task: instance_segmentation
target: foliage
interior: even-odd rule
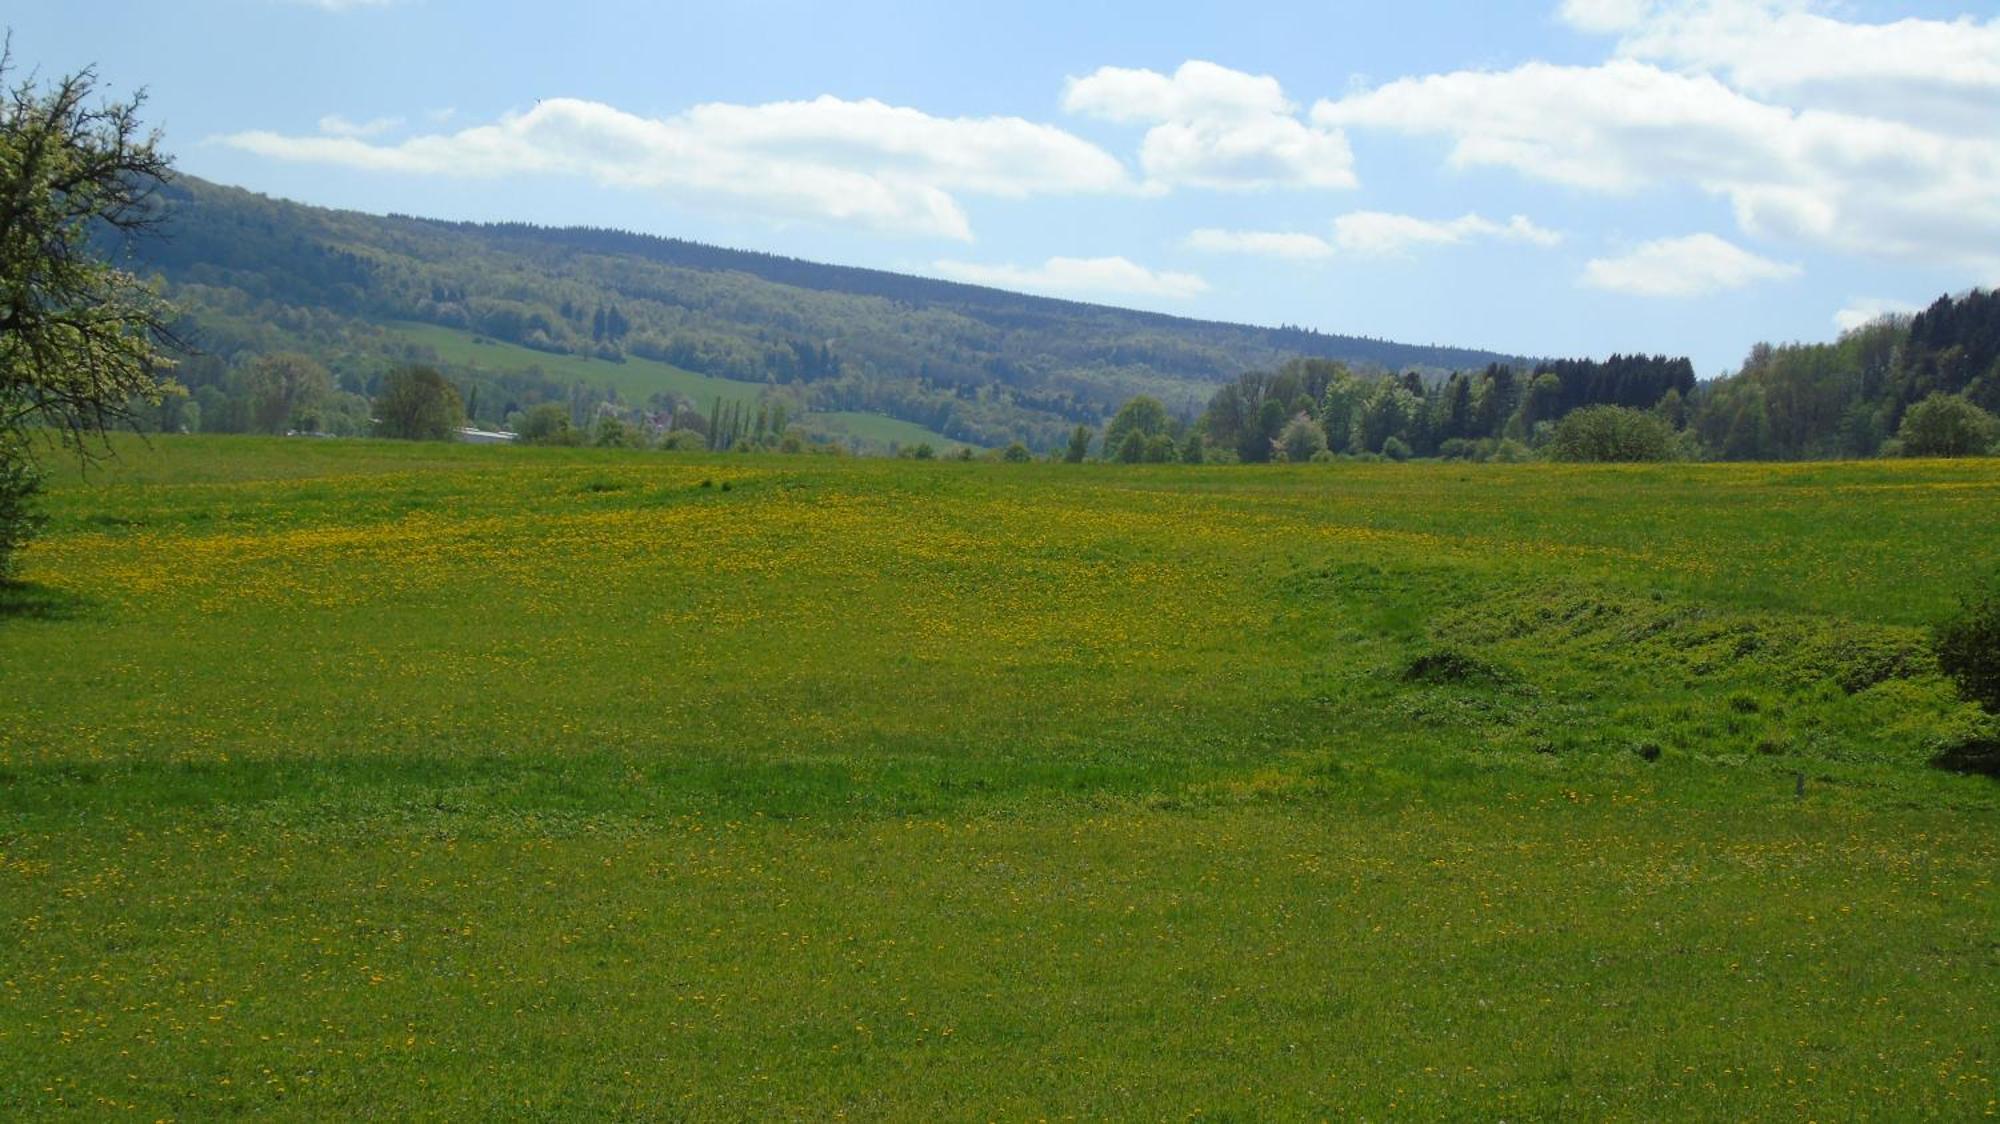
[[[1674,447],[1674,434],[1665,421],[1654,414],[1626,407],[1603,405],[1584,407],[1571,412],[1556,423],[1547,450],[1552,459],[1573,462],[1629,462],[1662,461],[1671,458]]]
[[[9,447],[21,440],[0,435],[0,584],[12,576],[16,555],[34,536],[45,520],[33,504],[42,486],[42,474],[32,458],[24,451]]]
[[[1122,441],[1116,446],[1115,457],[1119,463],[1130,464],[1142,463],[1145,458],[1147,442],[1145,435],[1137,430],[1131,430],[1126,433]]]
[[[1736,374],[1705,386],[1688,400],[1689,423],[1709,452],[1723,459],[1803,459],[1870,456],[1899,451],[1886,448],[1909,411],[1935,395],[1958,396],[1989,413],[2000,409],[2000,292],[1974,289],[1957,297],[1942,296],[1917,316],[1889,316],[1850,331],[1833,344],[1756,345]],[[1972,415],[1955,412],[1959,418],[1977,423]]]
[[[48,427],[69,450],[84,456],[107,431],[132,418],[135,405],[156,407],[175,389],[167,374],[173,365],[160,348],[171,341],[173,310],[150,286],[104,260],[89,243],[94,230],[128,239],[152,230],[159,216],[152,206],[155,192],[169,172],[169,158],[159,151],[157,134],[142,134],[137,114],[143,99],[93,104],[98,77],[88,68],[40,88],[31,77],[0,93],[0,439],[18,435],[28,427]],[[11,44],[0,52],[0,85],[13,73]],[[27,446],[9,441],[11,453],[24,456]]]
[[[1896,432],[1903,456],[1954,457],[1984,454],[2000,434],[2000,420],[1962,396],[1935,392],[1909,408]]]
[[[1403,345],[1292,328],[1253,328],[1079,304],[921,278],[818,264],[612,231],[463,224],[320,210],[183,177],[167,192],[169,240],[138,247],[138,263],[163,275],[192,311],[195,326],[234,359],[239,350],[305,350],[338,372],[340,364],[446,363],[460,383],[472,350],[502,346],[543,357],[549,378],[566,383],[571,373],[599,387],[640,381],[620,368],[641,363],[706,408],[710,395],[687,387],[690,378],[723,382],[749,396],[780,389],[813,413],[873,412],[908,421],[959,442],[998,447],[1017,439],[1036,449],[1059,449],[1076,423],[1097,425],[1119,404],[1139,394],[1191,411],[1213,388],[1246,368],[1278,364],[1295,355],[1338,357],[1361,367],[1443,369],[1499,360],[1489,352]],[[404,341],[451,339],[435,356],[401,354]]]
[[[1934,628],[1934,644],[1940,668],[1956,682],[1965,698],[1979,704],[1992,714],[2000,715],[2000,577],[1996,577],[1965,596],[1955,614]]]
[[[1026,463],[1032,460],[1032,453],[1025,445],[1017,441],[1012,443],[1003,451],[1001,460],[1008,463]]]
[[[259,357],[248,364],[244,374],[245,388],[250,398],[252,427],[259,433],[284,434],[303,419],[311,417],[333,394],[333,382],[327,369],[308,357],[294,353],[278,353]],[[318,428],[309,422],[300,428]]]
[[[1155,397],[1140,395],[1128,400],[1118,411],[1104,430],[1106,448],[1118,448],[1123,445],[1127,436],[1135,432],[1147,439],[1165,433],[1168,426],[1168,418],[1165,408]]]
[[[542,403],[531,408],[522,415],[516,424],[515,431],[519,440],[528,444],[559,445],[574,445],[580,443],[580,436],[572,425],[568,410],[553,403]]]
[[[1083,463],[1087,457],[1092,435],[1090,427],[1080,424],[1072,430],[1064,456],[1064,462],[1074,464]]]
[[[463,408],[457,391],[435,368],[411,366],[389,372],[374,403],[377,431],[382,436],[412,440],[448,441],[453,439],[464,420]]]
[[[1285,426],[1277,438],[1277,445],[1285,460],[1297,463],[1309,462],[1318,453],[1327,451],[1325,434],[1319,423],[1307,414],[1301,413]]]

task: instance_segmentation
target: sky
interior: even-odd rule
[[[1845,327],[2000,279],[2000,4],[1789,0],[1572,0],[1374,3],[805,3],[531,3],[526,0],[43,0],[7,16],[17,77],[94,66],[113,95],[147,91],[146,112],[182,171],[279,197],[371,212],[615,228],[1194,316],[1540,356],[1691,355],[1704,378],[1733,371],[1756,341],[1831,340]]]

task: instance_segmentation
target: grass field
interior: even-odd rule
[[[953,440],[915,423],[882,415],[847,411],[810,413],[802,422],[813,437],[844,445],[855,442],[865,449],[885,450],[892,446],[913,447],[928,442],[940,456],[966,447],[966,443]]]
[[[565,383],[574,381],[615,388],[627,401],[643,402],[655,393],[679,394],[693,401],[705,412],[716,399],[746,403],[753,407],[764,388],[762,384],[710,377],[659,361],[629,355],[623,362],[610,362],[573,355],[544,352],[436,325],[407,322],[385,325],[385,329],[401,339],[433,349],[440,362],[466,365],[493,371],[519,371],[538,366],[549,378]]]
[[[1369,465],[1204,468],[973,464],[189,438],[157,440],[87,481],[58,481],[49,526],[0,615],[0,1116],[952,1117],[1977,1118],[2000,1113],[2000,785],[1926,768],[1931,745],[1973,719],[1928,661],[1923,625],[2000,555],[2000,462],[1628,467]]]

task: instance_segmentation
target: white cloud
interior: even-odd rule
[[[1843,333],[1868,325],[1885,316],[1910,314],[1920,311],[1922,306],[1900,300],[1884,298],[1857,298],[1835,313],[1832,318],[1838,330]]]
[[[1592,68],[1533,63],[1503,72],[1463,71],[1397,81],[1314,108],[1313,119],[1327,126],[1364,126],[1451,139],[1450,163],[1458,167],[1502,166],[1534,178],[1594,191],[1629,192],[1656,185],[1690,184],[1729,200],[1744,231],[1845,252],[1904,260],[1996,268],[2000,249],[2000,137],[1951,137],[1899,121],[1812,109],[1796,110],[1751,99],[1710,75],[1673,72],[1622,58]]]
[[[1566,0],[1561,15],[1583,30],[1620,33],[1619,56],[1720,76],[1734,88],[1757,97],[1871,116],[1884,116],[1946,130],[1991,134],[2000,99],[2000,16],[1981,22],[1969,17],[1949,21],[1908,18],[1881,24],[1846,22],[1825,13],[1826,5],[1797,0],[1673,0],[1666,2]]]
[[[318,127],[322,134],[345,137],[366,137],[375,136],[396,129],[404,123],[401,117],[377,117],[364,122],[354,122],[338,114],[329,114],[319,118]]]
[[[1469,213],[1456,219],[1439,221],[1383,212],[1363,211],[1343,215],[1334,220],[1335,241],[1341,250],[1362,256],[1392,256],[1404,254],[1420,246],[1461,244],[1480,237],[1545,246],[1559,244],[1563,235],[1536,225],[1524,216],[1515,215],[1505,225]]]
[[[1761,281],[1791,278],[1802,272],[1797,266],[1765,259],[1710,233],[1647,242],[1621,257],[1588,261],[1582,282],[1590,287],[1648,297],[1693,297],[1741,287]]]
[[[1315,127],[1302,121],[1275,78],[1247,74],[1204,61],[1189,60],[1169,76],[1151,70],[1105,67],[1086,77],[1069,79],[1063,104],[1067,111],[1121,123],[1150,125],[1141,145],[1141,164],[1152,184],[1160,190],[1181,185],[1220,189],[1251,189],[1275,187],[1350,188],[1356,185],[1352,153],[1340,130]]]
[[[355,136],[300,137],[249,131],[216,138],[221,143],[270,157],[408,174],[498,177],[525,174],[576,175],[611,187],[655,191],[696,202],[726,205],[778,217],[835,220],[885,232],[971,240],[970,225],[954,193],[1015,197],[1133,190],[1129,177],[1117,159],[1068,132],[1016,118],[942,118],[872,100],[852,101],[825,96],[809,102],[782,102],[751,106],[710,103],[666,119],[641,117],[598,102],[564,98],[544,100],[528,111],[453,133],[416,136],[393,145],[371,144]]]
[[[1559,17],[1565,22],[1582,31],[1596,33],[1608,33],[1628,30],[1640,24],[1650,13],[1653,6],[1650,0],[1563,0],[1558,11]]]
[[[948,260],[935,261],[934,268],[942,275],[970,283],[1002,288],[1032,290],[1069,296],[1094,294],[1186,299],[1208,290],[1208,284],[1197,275],[1180,272],[1156,272],[1122,257],[1081,258],[1051,257],[1039,267],[1024,267],[1008,264],[994,265]]]
[[[1307,233],[1231,230],[1206,228],[1192,231],[1183,242],[1188,249],[1206,252],[1251,255],[1303,261],[1328,258],[1335,253],[1333,246],[1323,238]]]

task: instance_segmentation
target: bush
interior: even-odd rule
[[[1384,443],[1381,450],[1382,456],[1395,461],[1406,461],[1413,455],[1413,450],[1401,437],[1391,436]]]
[[[1905,414],[1897,433],[1902,455],[1912,457],[1956,457],[1984,454],[2000,431],[2000,420],[1962,396],[1937,392],[1912,406]]]
[[[1663,461],[1671,458],[1675,445],[1675,434],[1663,420],[1649,413],[1624,407],[1600,405],[1580,408],[1567,414],[1555,424],[1550,436],[1548,450],[1552,459],[1570,462],[1636,462]]]
[[[1032,455],[1026,446],[1020,441],[1014,441],[1007,446],[1002,455],[1003,461],[1010,463],[1026,463],[1032,459]]]
[[[1933,641],[1940,668],[1956,682],[1963,697],[1982,706],[1991,713],[2000,714],[2000,576],[1995,576],[1985,587],[1963,597],[1958,614],[1935,626]]]
[[[34,506],[34,500],[41,490],[41,474],[18,444],[0,441],[0,582],[12,577],[16,554],[40,528],[43,518]]]

